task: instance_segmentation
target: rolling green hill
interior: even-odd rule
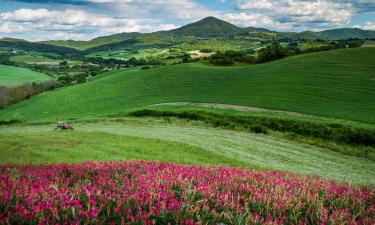
[[[99,77],[87,83],[63,88],[36,96],[29,100],[9,107],[0,111],[0,120],[16,118],[30,121],[51,119],[55,120],[77,118],[94,117],[124,112],[152,104],[171,102],[186,102],[219,103],[270,108],[323,116],[371,123],[375,123],[375,73],[375,48],[359,48],[357,49],[345,49],[300,55],[269,63],[256,65],[229,67],[213,67],[198,63],[161,67],[148,70],[126,70],[114,71]]]
[[[22,68],[3,65],[0,65],[0,86],[15,86],[20,85],[26,83],[38,82],[45,81],[51,79],[48,75],[33,71],[28,69]]]
[[[84,50],[100,46],[105,45],[121,42],[137,37],[141,35],[141,33],[137,33],[135,32],[133,33],[122,33],[106,36],[95,38],[91,40],[87,41],[83,41],[67,40],[66,41],[60,40],[55,40],[40,42],[41,43],[58,46],[65,47],[74,48],[80,50]]]
[[[375,38],[375,31],[369,30],[364,30],[357,28],[343,28],[339,29],[335,29],[327,30],[319,32],[316,32],[314,33],[322,37],[326,37],[334,39],[348,39],[355,38],[362,39],[371,38]]]
[[[31,51],[47,53],[52,53],[60,55],[78,54],[79,52],[78,50],[71,48],[52,45],[47,44],[43,43],[30,42],[22,40],[16,39],[4,38],[6,39],[0,39],[0,47],[7,48],[9,48],[24,51]]]

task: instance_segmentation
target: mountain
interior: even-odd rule
[[[335,29],[327,30],[319,32],[315,32],[315,34],[320,35],[318,36],[325,37],[335,39],[348,39],[355,38],[362,39],[371,38],[375,38],[375,31],[369,30],[364,30],[357,28],[341,28],[339,29]]]
[[[246,29],[240,28],[232,24],[214,17],[207,17],[197,22],[189,24],[173,30],[169,31],[169,32],[174,34],[177,35],[184,35],[202,37],[209,37],[228,36],[232,36],[238,34],[245,33]]]

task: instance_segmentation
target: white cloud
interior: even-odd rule
[[[267,0],[250,0],[246,1],[238,1],[238,8],[243,10],[250,9],[272,9],[273,5],[274,6],[271,1]]]
[[[74,10],[70,9],[62,11],[49,11],[46,9],[20,9],[10,12],[0,13],[0,34],[10,34],[40,32],[38,33],[47,32],[51,35],[47,35],[43,38],[60,37],[63,39],[87,39],[98,36],[122,32],[147,32],[177,28],[172,24],[160,24],[158,19],[133,19],[117,18],[93,14],[80,10]]]
[[[328,0],[313,0],[309,1],[305,0],[237,0],[237,7],[242,13],[244,12],[248,14],[255,13],[262,14],[263,16],[271,18],[279,23],[275,27],[283,27],[287,28],[291,26],[296,29],[312,29],[333,27],[342,26],[348,24],[356,11],[355,7],[351,3],[347,2]]]
[[[86,0],[86,1],[97,4],[100,4],[101,8],[107,6],[113,13],[120,14],[124,14],[124,11],[128,16],[133,17],[141,16],[144,17],[152,17],[159,16],[165,19],[177,19],[181,20],[192,19],[197,19],[211,15],[211,16],[220,14],[219,12],[211,9],[204,5],[199,3],[194,0]]]
[[[240,13],[230,13],[224,14],[221,18],[225,20],[235,24],[239,26],[246,27],[266,27],[271,29],[284,30],[288,30],[292,28],[292,24],[288,23],[281,23],[277,21],[276,21],[270,17],[263,14],[257,13],[247,13],[244,12]]]
[[[354,28],[358,28],[366,30],[375,30],[375,22],[367,22],[363,25],[355,25]]]

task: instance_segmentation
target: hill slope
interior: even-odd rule
[[[45,81],[51,79],[48,75],[23,68],[9,66],[3,65],[0,64],[0,86],[15,86],[20,85],[26,83],[38,82]]]
[[[15,118],[27,120],[60,119],[81,118],[91,116],[99,116],[124,112],[151,104],[182,101],[193,102],[221,103],[279,109],[337,118],[375,123],[375,84],[375,48],[360,48],[358,49],[345,49],[301,55],[265,64],[236,67],[213,67],[200,64],[186,64],[162,67],[155,69],[139,71],[135,70],[127,70],[111,72],[88,83],[60,89],[37,96],[28,101],[23,102],[0,111],[0,120]]]
[[[322,37],[326,37],[336,39],[346,39],[355,38],[362,39],[371,38],[375,38],[375,31],[369,30],[364,30],[356,28],[343,28],[339,29],[335,29],[327,30],[319,32],[316,32],[314,33]]]
[[[80,50],[85,50],[96,47],[100,46],[105,45],[121,42],[137,37],[141,35],[140,33],[120,33],[112,35],[95,38],[91,40],[87,41],[83,41],[67,40],[66,41],[62,40],[54,40],[41,42],[39,43],[43,43],[51,45],[59,46],[72,48]]]

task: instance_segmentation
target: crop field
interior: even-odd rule
[[[96,57],[111,58],[124,59],[128,59],[132,57],[138,58],[155,57],[162,57],[167,55],[167,50],[152,48],[153,49],[149,49],[129,50],[124,50],[108,51],[104,51],[94,52],[87,55],[89,57]]]
[[[299,46],[299,48],[303,49],[301,50],[306,49],[319,47],[326,46],[328,45],[326,43],[314,42],[303,42],[305,43],[301,43]]]
[[[29,69],[16,67],[8,66],[4,65],[0,65],[0,86],[15,86],[27,83],[38,82],[46,81],[52,79],[48,75],[33,71]]]
[[[48,165],[0,165],[0,223],[7,224],[19,223],[28,224],[56,224],[62,222],[74,224],[175,224],[210,224],[295,224],[297,220],[301,224],[373,224],[375,207],[373,190],[366,188],[354,188],[344,183],[334,182],[314,177],[305,178],[291,174],[218,167],[180,166],[169,163],[150,163],[142,161],[109,163],[88,163],[73,165],[66,164]]]
[[[141,120],[137,121],[130,120],[119,123],[115,122],[100,122],[75,124],[76,132],[65,132],[53,131],[54,125],[43,125],[3,127],[0,131],[0,138],[5,141],[0,142],[1,163],[18,163],[31,162],[35,163],[82,162],[88,160],[103,160],[107,161],[130,160],[146,160],[169,161],[176,163],[237,166],[253,168],[286,171],[307,175],[315,175],[347,181],[353,183],[360,183],[375,184],[375,162],[368,159],[345,155],[322,148],[268,135],[257,134],[196,126],[174,125],[163,124],[156,121]],[[47,143],[51,140],[56,140],[45,147],[42,143]]]
[[[375,47],[375,41],[370,40],[366,40],[362,47]]]
[[[42,55],[15,55],[17,56],[12,56],[10,59],[11,61],[19,63],[34,64],[53,64],[51,65],[57,64],[61,61],[49,58],[48,58]]]
[[[0,120],[15,118],[30,121],[97,117],[125,112],[141,107],[159,103],[178,102],[218,103],[259,107],[296,112],[339,119],[351,120],[369,123],[375,123],[375,105],[373,100],[375,96],[374,76],[375,64],[375,50],[371,48],[360,48],[358,49],[346,49],[300,55],[265,64],[229,67],[216,67],[198,63],[161,67],[148,70],[123,70],[111,72],[87,83],[59,89],[34,97],[28,101],[17,104],[0,111]],[[41,109],[40,105],[46,106]]]

